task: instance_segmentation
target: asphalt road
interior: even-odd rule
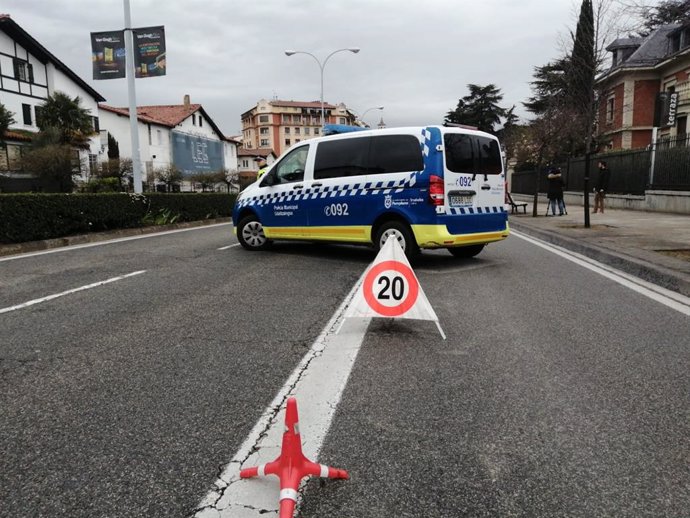
[[[350,470],[351,480],[307,485],[300,517],[595,516],[686,516],[690,505],[690,386],[689,317],[514,236],[470,260],[457,260],[445,252],[427,253],[414,269],[449,339],[442,341],[432,322],[375,320],[369,328],[319,459]],[[239,248],[217,249],[235,243],[229,224],[0,262],[0,516],[189,516],[374,256],[367,248],[283,243],[268,253],[248,253]],[[1,309],[143,270],[141,274],[10,311]]]

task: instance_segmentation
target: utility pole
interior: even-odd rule
[[[124,4],[124,20],[125,26],[124,31],[126,55],[126,72],[128,87],[129,113],[132,154],[133,178],[134,193],[143,193],[139,142],[135,84],[134,45],[129,0],[123,0]]]

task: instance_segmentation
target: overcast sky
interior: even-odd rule
[[[320,99],[320,71],[316,61],[307,55],[285,56],[284,49],[305,50],[323,60],[331,51],[346,47],[361,47],[359,54],[344,52],[333,55],[325,68],[324,99],[330,103],[342,102],[359,114],[373,106],[384,106],[383,112],[370,111],[364,119],[373,126],[382,114],[387,126],[438,124],[467,92],[467,84],[496,84],[504,95],[503,106],[517,105],[517,114],[527,116],[520,103],[530,95],[529,83],[534,68],[560,55],[564,37],[575,27],[580,0],[292,0],[130,0],[133,27],[165,25],[167,49],[167,76],[136,80],[137,105],[181,104],[184,94],[190,94],[192,102],[201,104],[227,136],[240,134],[240,116],[262,98],[307,101]],[[89,32],[123,29],[123,0],[1,0],[0,9],[97,90],[114,106],[128,105],[126,79],[92,81]]]

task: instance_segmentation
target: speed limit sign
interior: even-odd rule
[[[382,316],[389,317],[397,317],[406,313],[416,303],[419,292],[419,285],[413,271],[408,265],[392,260],[387,260],[374,265],[367,274],[363,283],[363,292],[365,300],[371,309]]]
[[[375,259],[365,273],[344,313],[338,332],[347,318],[378,318],[428,320],[435,323],[443,339],[446,338],[437,316],[432,308],[397,239],[389,238],[382,247]]]

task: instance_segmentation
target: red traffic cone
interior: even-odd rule
[[[330,467],[312,462],[305,457],[302,451],[298,419],[297,403],[295,397],[290,397],[287,401],[285,420],[285,429],[282,441],[281,453],[277,459],[272,462],[255,467],[240,470],[240,478],[249,478],[257,476],[274,475],[278,476],[280,480],[280,509],[279,518],[292,518],[297,498],[297,490],[302,479],[307,476],[318,476],[323,478],[340,479],[350,479],[347,471]]]

